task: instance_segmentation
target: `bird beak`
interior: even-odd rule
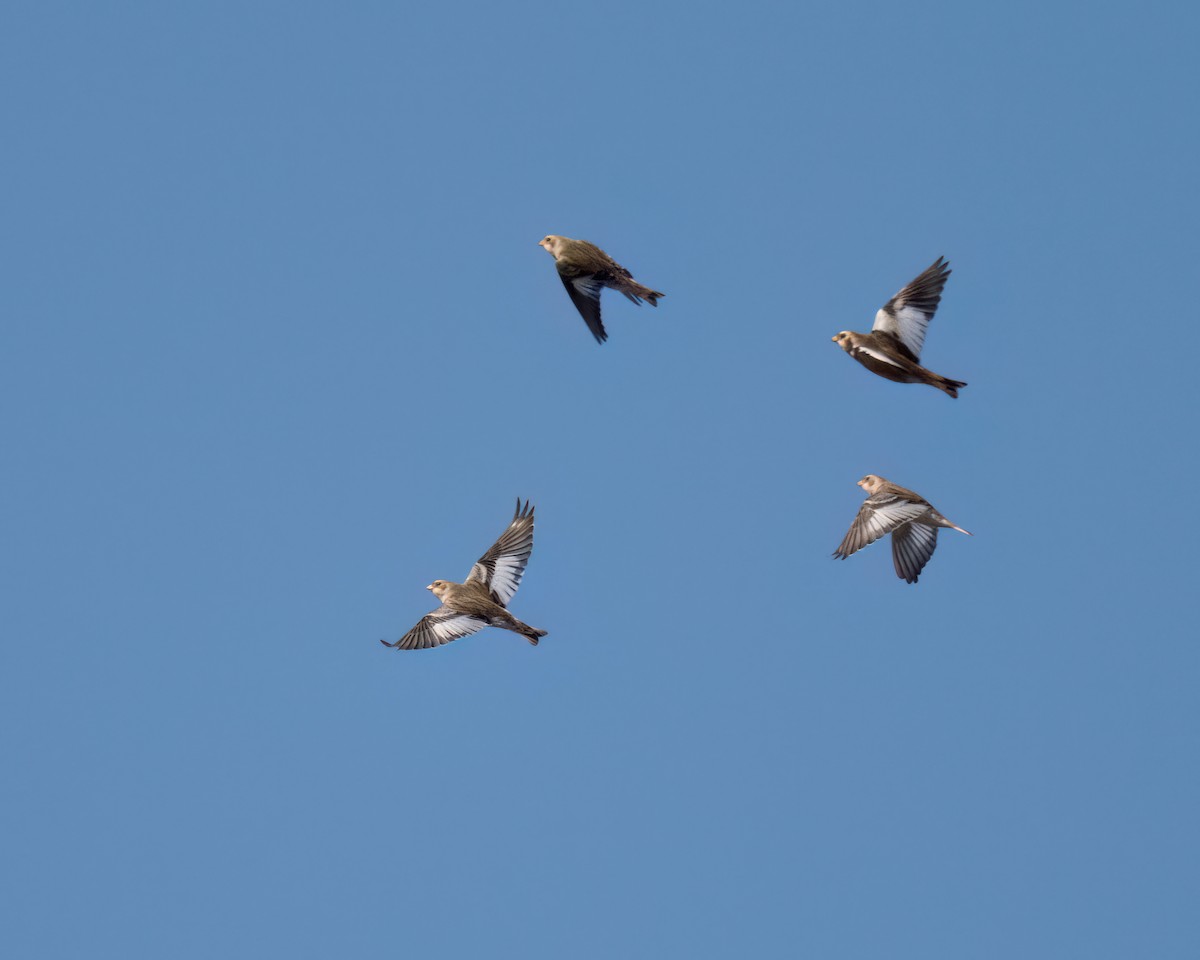
[[[433,584],[431,584],[424,588],[430,591],[434,590]]]
[[[838,342],[838,338],[839,337],[835,336],[831,338],[832,342]]]

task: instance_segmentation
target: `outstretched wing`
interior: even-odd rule
[[[458,612],[444,604],[425,616],[405,635],[393,644],[381,639],[383,645],[403,650],[424,649],[442,645],[477,632],[487,625],[485,621],[476,617]]]
[[[872,331],[890,333],[915,363],[919,361],[928,325],[938,307],[943,290],[951,270],[943,257],[939,257],[931,266],[901,290],[877,313]]]
[[[832,556],[843,559],[891,532],[900,526],[920,516],[928,510],[928,504],[912,502],[890,493],[880,492],[864,501],[846,536]]]
[[[490,592],[494,600],[502,606],[507,606],[517,590],[532,552],[534,523],[534,509],[527,500],[523,507],[518,497],[514,518],[507,529],[496,542],[472,567],[466,582],[476,581],[484,585]]]
[[[571,277],[560,268],[560,277],[572,301],[598,343],[606,342],[607,335],[601,320],[600,294],[603,288],[603,282],[594,274],[577,274]]]
[[[937,535],[937,527],[919,523],[908,523],[897,528],[892,535],[892,550],[895,569],[898,576],[911,584],[916,583],[919,575],[932,556],[936,547]]]

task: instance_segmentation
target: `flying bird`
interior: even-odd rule
[[[877,313],[871,332],[865,334],[848,331],[841,331],[831,339],[871,372],[895,382],[929,384],[957,399],[959,389],[968,384],[938,375],[920,365],[920,356],[928,325],[938,306],[944,286],[951,271],[945,259],[940,257],[931,266],[889,300]]]
[[[919,575],[935,551],[938,527],[951,528],[968,535],[974,535],[949,521],[920,495],[876,475],[868,475],[856,483],[870,495],[863,503],[847,534],[833,556],[842,560],[891,532],[892,538],[892,555],[897,576],[912,584],[917,582]]]
[[[548,632],[531,627],[512,615],[507,608],[520,583],[531,554],[533,542],[534,510],[527,501],[523,507],[519,498],[513,520],[497,541],[473,566],[465,582],[459,583],[439,579],[426,586],[441,602],[441,606],[423,617],[411,630],[396,642],[381,641],[385,646],[406,650],[431,648],[473,634],[489,625],[519,633],[534,645]]]
[[[600,295],[605,286],[620,292],[639,306],[643,299],[656,307],[658,298],[666,295],[635,282],[629,271],[617,263],[602,250],[591,242],[554,235],[548,235],[538,243],[555,258],[558,273],[571,299],[598,343],[602,343],[608,338],[601,319]]]

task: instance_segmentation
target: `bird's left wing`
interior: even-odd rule
[[[603,288],[603,282],[593,274],[570,274],[560,269],[560,277],[572,301],[598,343],[604,343],[607,337],[601,318],[600,296]]]
[[[923,523],[908,523],[896,529],[892,535],[892,549],[894,565],[897,575],[911,584],[916,583],[919,575],[932,556],[936,547],[937,535],[937,528]]]
[[[930,267],[902,289],[877,312],[872,331],[892,334],[914,362],[919,362],[928,325],[938,307],[943,290],[951,270],[943,257],[939,257]]]
[[[431,648],[442,645],[477,632],[487,625],[484,621],[476,617],[456,611],[444,604],[425,616],[405,635],[399,640],[393,643],[381,640],[385,646],[406,650]]]
[[[928,504],[912,502],[890,493],[880,492],[865,500],[849,530],[833,556],[842,560],[901,526],[928,511]]]
[[[514,518],[506,530],[496,542],[473,566],[467,578],[467,582],[476,581],[485,586],[500,605],[507,606],[517,590],[532,552],[534,524],[534,509],[527,500],[523,507],[518,497]]]

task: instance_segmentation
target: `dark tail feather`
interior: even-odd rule
[[[966,382],[958,381],[947,378],[942,378],[941,382],[937,386],[953,398],[957,398],[959,389],[968,385]]]
[[[657,307],[657,299],[666,295],[664,293],[652,290],[646,287],[641,287],[638,291],[638,295],[648,302],[652,306]]]
[[[528,631],[523,634],[529,641],[532,645],[536,646],[538,643],[540,638],[549,635],[547,631],[534,628],[528,626]]]
[[[616,288],[632,302],[640,304],[641,300],[645,300],[653,306],[657,306],[657,299],[666,295],[629,279],[626,284]]]

